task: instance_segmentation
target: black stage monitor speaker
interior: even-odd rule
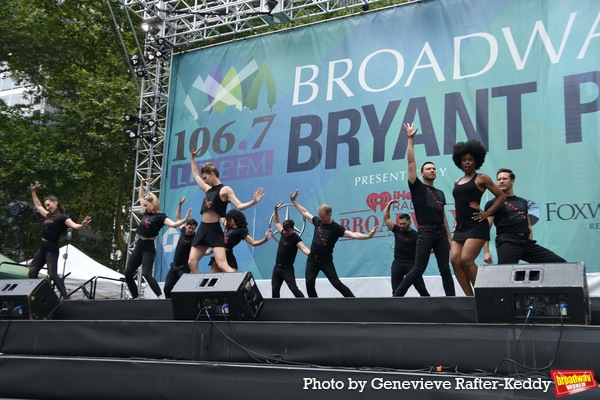
[[[561,319],[564,323],[575,324],[590,324],[591,306],[584,262],[576,263],[497,265],[485,265],[479,266],[474,290],[478,322],[487,323],[522,323],[526,321],[544,323],[560,323]]]
[[[232,273],[183,274],[171,292],[174,319],[180,320],[199,319],[205,320],[209,319],[254,320],[262,308],[264,301],[253,277],[250,272]]]
[[[60,301],[47,279],[15,279],[13,280],[0,280],[0,319],[51,319],[60,307]]]

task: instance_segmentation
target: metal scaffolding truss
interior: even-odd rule
[[[332,17],[358,13],[369,9],[369,4],[382,2],[382,0],[234,0],[194,1],[173,0],[169,1],[147,0],[120,0],[124,8],[139,17],[139,23],[147,23],[151,26],[144,38],[143,54],[138,55],[139,64],[135,69],[136,75],[142,79],[139,110],[137,120],[136,166],[132,194],[128,244],[128,258],[134,248],[136,237],[134,230],[140,223],[141,206],[138,197],[138,188],[143,179],[152,179],[145,191],[158,193],[161,187],[163,173],[163,153],[166,128],[172,58],[174,52],[266,33],[283,28],[291,27],[300,23],[312,23]],[[141,273],[137,280],[141,284]]]
[[[197,0],[184,1],[180,0],[163,1],[152,0],[122,0],[124,6],[135,13],[144,21],[154,21],[165,24],[165,37],[177,47],[211,40],[222,41],[228,38],[233,39],[239,36],[245,36],[263,32],[282,24],[306,23],[324,19],[331,14],[354,13],[368,10],[370,4],[381,3],[382,0],[224,0],[203,1]]]

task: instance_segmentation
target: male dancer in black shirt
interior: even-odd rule
[[[449,265],[450,233],[444,207],[446,203],[444,193],[434,187],[434,182],[437,172],[435,165],[431,162],[426,162],[421,166],[422,181],[417,179],[416,166],[416,161],[414,153],[414,138],[418,130],[414,128],[414,124],[404,123],[403,128],[406,132],[408,140],[407,153],[409,187],[418,225],[418,234],[416,246],[416,253],[414,266],[409,273],[405,275],[402,281],[394,292],[394,296],[404,296],[410,286],[414,284],[417,278],[422,276],[426,269],[432,249],[437,260],[445,294],[450,297],[455,295],[454,283]]]
[[[172,263],[166,277],[164,287],[164,293],[166,298],[171,298],[172,289],[184,273],[190,273],[190,269],[188,263],[189,255],[191,248],[191,244],[193,240],[198,222],[194,219],[189,219],[181,229],[181,234],[176,247]],[[176,219],[181,219],[181,207],[186,198],[184,197],[179,201],[176,213]]]
[[[378,229],[377,225],[367,234],[348,230],[334,221],[331,216],[332,212],[332,208],[326,204],[321,205],[318,210],[318,216],[314,216],[296,201],[299,194],[299,189],[292,194],[290,195],[290,199],[299,212],[310,222],[315,226],[313,238],[310,249],[310,254],[307,260],[305,275],[306,279],[307,293],[309,297],[318,297],[315,287],[318,273],[322,271],[334,287],[345,297],[355,297],[351,290],[341,282],[337,274],[333,261],[333,250],[337,240],[341,237],[349,239],[358,239],[363,240],[372,238]]]
[[[564,263],[566,260],[547,249],[537,244],[533,237],[528,211],[527,200],[514,195],[513,189],[515,178],[513,171],[502,167],[497,173],[497,184],[507,197],[505,203],[488,218],[489,223],[496,225],[496,246],[499,264],[516,264],[521,260],[531,263]],[[493,260],[489,248],[489,241],[484,244],[484,262],[491,264]],[[494,199],[488,202],[485,206],[486,212],[493,203]]]
[[[280,298],[280,290],[284,281],[296,298],[305,298],[304,294],[300,291],[296,283],[294,265],[298,249],[307,255],[311,252],[304,244],[299,235],[294,232],[294,221],[290,219],[285,220],[281,225],[277,209],[281,208],[281,203],[274,205],[274,212],[273,221],[277,231],[281,233],[277,250],[276,261],[272,275],[272,298]]]
[[[411,220],[410,215],[402,213],[397,216],[397,223],[390,218],[390,210],[391,204],[397,204],[399,200],[390,200],[384,210],[383,220],[388,229],[394,233],[394,259],[391,268],[392,295],[406,274],[414,267],[417,237],[419,233],[411,228]],[[430,296],[426,288],[422,276],[418,276],[413,285],[417,291],[422,296]]]

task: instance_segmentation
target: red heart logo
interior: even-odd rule
[[[392,195],[388,192],[384,192],[380,194],[372,193],[367,197],[366,202],[367,206],[375,212],[377,212],[378,205],[381,211],[383,211],[389,201],[392,200]]]

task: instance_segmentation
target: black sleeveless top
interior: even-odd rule
[[[225,185],[221,183],[221,184],[212,187],[206,191],[201,210],[201,214],[208,210],[212,210],[216,212],[220,217],[224,217],[227,210],[227,206],[228,202],[223,202],[219,195],[220,191]]]
[[[475,182],[478,174],[475,174],[470,181],[464,184],[455,184],[453,191],[453,195],[455,199],[456,219],[456,227],[453,240],[465,240],[471,238],[490,240],[490,236],[489,232],[490,228],[487,219],[480,221],[476,221],[472,219],[473,215],[479,209],[471,207],[471,204],[479,206],[481,198],[483,194],[479,189]]]

